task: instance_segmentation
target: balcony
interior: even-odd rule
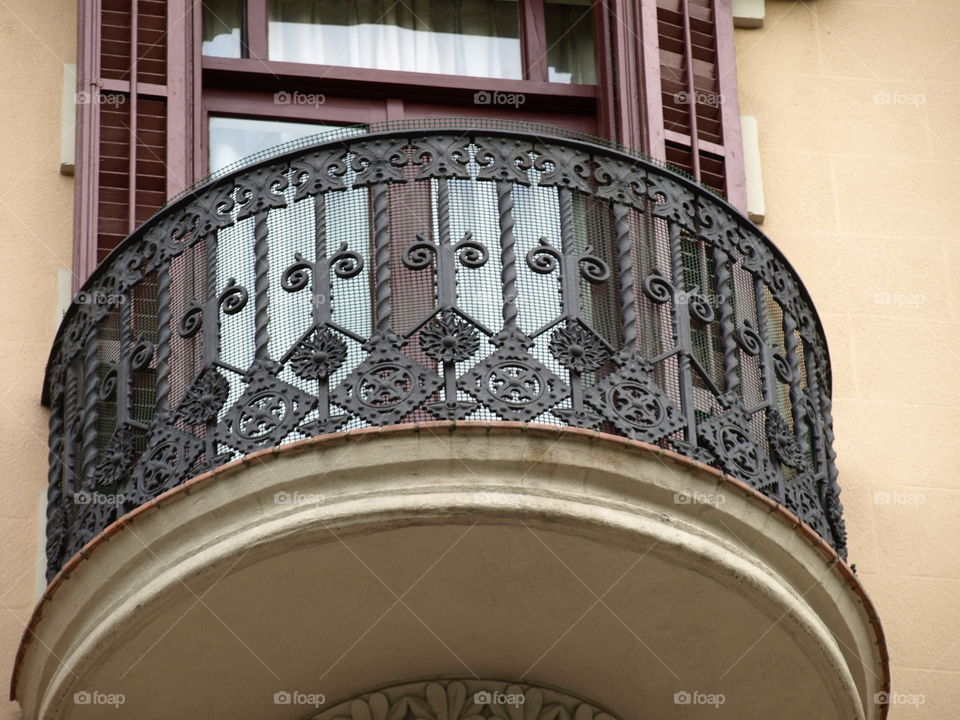
[[[304,438],[364,427],[431,421],[521,421],[599,430],[663,447],[728,473],[786,507],[845,557],[845,536],[832,443],[829,354],[816,313],[795,271],[763,234],[719,198],[669,170],[617,149],[533,129],[380,127],[268,157],[197,187],[158,213],[99,266],[64,319],[50,358],[44,396],[51,409],[47,552],[49,576],[112,521],[186,480],[246,454]]]
[[[629,151],[543,127],[489,122],[420,122],[346,129],[224,173],[174,200],[124,242],[91,277],[64,319],[49,360],[44,396],[51,409],[47,554],[50,585],[25,635],[13,685],[27,718],[97,718],[98,707],[77,705],[76,693],[122,695],[135,717],[304,717],[305,708],[275,707],[275,693],[313,689],[340,703],[422,679],[466,677],[477,691],[502,690],[512,681],[591,699],[624,720],[673,713],[684,694],[720,692],[728,698],[715,716],[877,718],[886,710],[872,698],[888,684],[883,639],[875,613],[845,562],[846,542],[832,442],[829,359],[821,325],[800,279],[764,235],[713,193]],[[620,621],[577,628],[579,587],[566,572],[610,588],[592,597]],[[231,691],[214,693],[186,657],[223,669]],[[381,600],[368,574],[408,592]],[[420,621],[394,620],[398,602]]]

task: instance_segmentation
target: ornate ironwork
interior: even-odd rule
[[[342,365],[347,356],[347,346],[345,342],[328,330],[322,330],[315,333],[312,339],[300,342],[296,347],[290,357],[289,363],[294,372],[303,379],[318,380],[326,380]]]
[[[199,425],[213,420],[227,399],[230,390],[229,383],[225,377],[214,368],[206,368],[194,381],[188,389],[185,396],[176,413],[189,425]]]
[[[514,130],[378,127],[266,160],[209,182],[170,205],[133,234],[97,269],[63,320],[48,366],[44,400],[51,406],[47,555],[50,574],[116,516],[193,476],[241,454],[340,429],[438,418],[531,421],[597,429],[652,443],[712,464],[781,502],[844,555],[846,538],[834,459],[829,364],[821,326],[801,282],[771,242],[722,200],[670,171],[601,145],[525,131],[519,124]],[[77,503],[77,495],[105,489],[123,497],[120,507]]]

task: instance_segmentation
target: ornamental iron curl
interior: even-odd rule
[[[134,233],[97,269],[64,318],[48,366],[45,396],[51,411],[47,558],[51,574],[106,523],[187,479],[245,453],[347,428],[442,419],[525,421],[589,428],[651,443],[717,467],[778,500],[844,554],[846,537],[834,456],[829,362],[820,322],[801,282],[773,244],[723,200],[672,172],[619,150],[538,130],[385,125],[280,154],[210,181],[169,205]],[[78,505],[74,496],[94,483],[124,496],[123,508],[99,509]],[[354,214],[332,209],[349,193],[366,206]]]

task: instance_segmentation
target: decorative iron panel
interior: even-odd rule
[[[598,143],[531,132],[518,125],[512,129],[380,126],[282,153],[207,182],[168,206],[130,236],[95,272],[63,321],[49,361],[44,395],[51,408],[47,559],[50,574],[114,519],[196,474],[262,448],[345,429],[438,419],[523,421],[590,428],[655,444],[724,470],[789,508],[844,556],[846,541],[832,443],[829,362],[821,326],[797,275],[764,235],[722,200],[671,171]]]

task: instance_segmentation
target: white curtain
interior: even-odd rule
[[[269,31],[270,58],[274,60],[470,76],[520,79],[522,75],[519,35],[518,5],[516,0],[274,0],[271,4]]]

